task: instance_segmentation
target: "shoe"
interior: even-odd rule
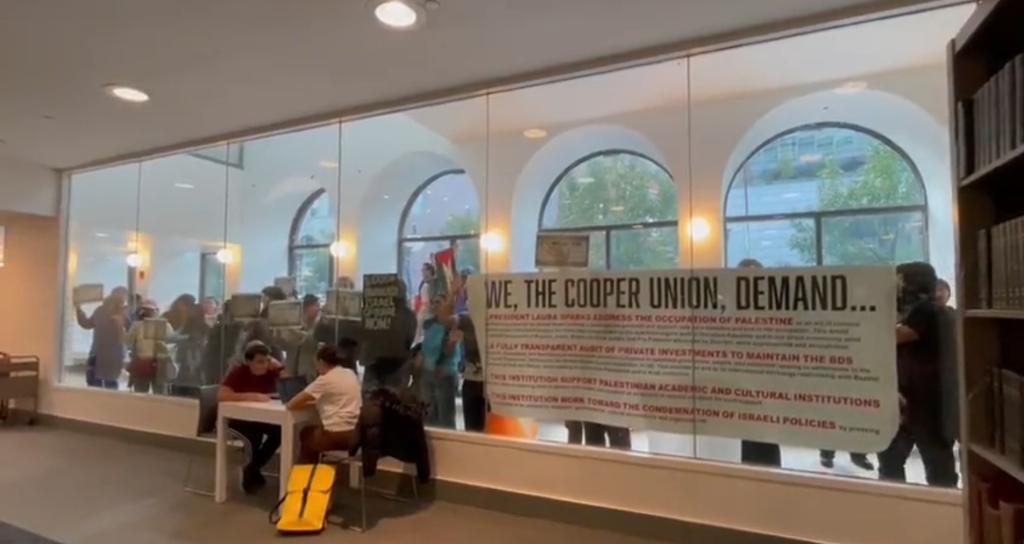
[[[858,467],[864,470],[869,471],[874,471],[875,467],[871,461],[868,458],[866,454],[851,454],[850,458],[852,463]]]
[[[245,493],[251,495],[256,493],[266,486],[266,481],[259,469],[255,469],[247,467],[243,472],[242,481],[242,487]]]
[[[820,463],[822,467],[830,469],[834,468],[834,459],[830,458],[822,457],[820,457]]]

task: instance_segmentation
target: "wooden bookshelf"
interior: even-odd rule
[[[992,465],[998,468],[1007,475],[1013,478],[1018,482],[1024,484],[1024,468],[991,447],[971,443],[970,450],[987,461]]]
[[[1012,310],[990,309],[973,309],[971,310],[967,310],[964,314],[964,318],[997,319],[1024,320],[1024,310]]]
[[[1024,145],[1015,139],[1002,138],[1008,144],[996,145],[984,128],[998,127],[1006,102],[987,100],[983,92],[992,90],[992,80],[1024,51],[1024,32],[1020,31],[1024,15],[1024,0],[984,0],[948,47],[952,170],[957,178],[954,184],[957,236],[958,307],[963,308],[961,324],[960,369],[961,443],[969,444],[963,456],[964,501],[967,543],[980,544],[984,536],[980,515],[982,504],[1006,496],[1024,497],[1024,465],[1005,453],[1007,436],[1001,429],[1000,401],[994,392],[1001,387],[993,376],[1001,369],[1024,375],[1024,287],[1009,290],[1006,285],[1024,285],[1022,261],[1007,260],[1004,266],[992,267],[984,256],[993,254],[992,241],[987,241],[988,251],[978,249],[988,238],[978,234],[1024,216]],[[993,286],[994,269],[1000,270],[1003,289],[1012,292],[997,305],[992,293],[982,288]],[[986,109],[993,114],[974,119],[976,113]],[[991,397],[975,395],[980,391],[991,393]],[[999,240],[1007,240],[1005,230],[1001,231]],[[1014,250],[1018,246],[1002,245],[1004,249]]]

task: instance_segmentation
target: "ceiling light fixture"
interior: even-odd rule
[[[218,262],[222,264],[231,264],[234,260],[234,255],[230,249],[226,248],[222,248],[217,251],[215,255]]]
[[[547,137],[548,133],[545,129],[539,128],[530,128],[523,131],[523,136],[529,139],[541,139]]]
[[[110,235],[108,233],[100,232],[96,232],[95,235],[96,237],[101,238],[109,238]]]
[[[125,261],[128,266],[132,268],[137,268],[141,265],[142,261],[141,256],[137,253],[131,253],[125,257]]]
[[[174,186],[178,188],[185,189],[194,189],[195,185],[188,183],[180,182],[176,182],[178,183],[174,183]]]
[[[150,96],[145,92],[136,88],[117,84],[108,84],[104,88],[108,94],[123,101],[135,103],[143,103],[150,100]]]
[[[371,0],[370,5],[373,14],[379,23],[391,29],[400,30],[410,30],[423,24],[426,15],[422,3],[417,0]]]
[[[338,162],[329,160],[323,160],[319,162],[319,167],[327,169],[334,169],[338,167]]]
[[[838,94],[853,94],[861,92],[868,88],[868,83],[865,81],[849,81],[833,90]]]

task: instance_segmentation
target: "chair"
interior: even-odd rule
[[[197,393],[199,404],[197,427],[196,438],[216,438],[216,431],[219,385],[199,386]],[[195,456],[190,455],[183,483],[184,489],[189,492],[205,496],[214,496],[214,491],[191,487],[190,484]],[[229,445],[241,445],[246,459],[250,459],[252,454],[252,446],[244,436],[229,428]]]
[[[366,480],[362,470],[363,466],[361,454],[354,455],[347,451],[327,451],[320,454],[319,463],[328,463],[338,465],[348,465],[350,481],[354,473],[359,481],[361,524],[357,529],[358,532],[365,532],[368,526],[367,521],[366,493],[367,489]],[[391,500],[395,500],[403,502],[410,502],[410,500],[380,489],[368,488],[379,495]],[[403,470],[403,474],[407,474],[411,477],[413,496],[413,500],[419,500],[417,477],[415,473],[408,473]]]

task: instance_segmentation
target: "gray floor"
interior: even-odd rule
[[[210,499],[182,491],[182,479],[189,456],[172,450],[50,427],[0,427],[0,521],[66,544],[163,543],[281,542],[267,521],[266,511],[274,502],[273,492],[257,497],[240,497],[237,492],[227,504],[217,505]],[[377,500],[370,505],[376,524],[369,532],[361,534],[330,526],[323,535],[295,540],[309,543],[334,542],[382,543],[386,542],[497,543],[544,543],[631,544],[651,541],[610,532],[438,502],[412,506]],[[210,459],[198,470],[195,484],[209,484]],[[348,497],[340,497],[340,501],[351,503]]]

